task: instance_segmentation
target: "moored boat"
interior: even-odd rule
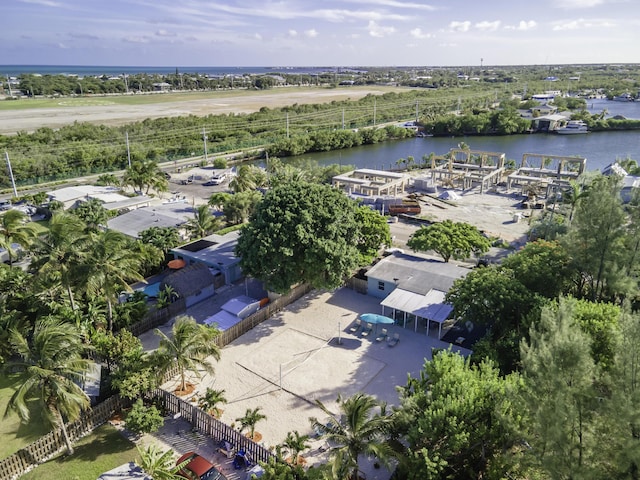
[[[559,134],[584,134],[588,133],[588,129],[586,123],[580,120],[570,120],[565,126],[557,128],[555,132]]]

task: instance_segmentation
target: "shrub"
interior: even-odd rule
[[[144,405],[142,399],[137,399],[126,418],[126,428],[138,434],[145,433],[151,433],[156,431],[163,425],[164,420],[159,410],[154,405],[148,406]]]

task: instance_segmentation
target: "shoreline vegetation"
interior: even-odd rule
[[[478,80],[470,83],[467,73],[463,77],[448,69],[418,81],[403,71],[394,72],[398,78],[383,85],[382,80],[391,72],[369,71],[348,74],[356,80],[344,80],[344,75],[333,78],[315,78],[316,86],[304,75],[282,76],[283,86],[276,85],[274,76],[248,76],[243,90],[221,89],[214,92],[184,82],[188,75],[162,76],[170,87],[191,88],[190,92],[169,92],[156,95],[120,94],[101,97],[119,105],[138,102],[144,108],[158,102],[180,109],[181,102],[201,102],[204,98],[229,99],[230,94],[251,97],[254,104],[252,112],[158,117],[116,126],[99,125],[99,113],[94,123],[78,122],[58,128],[42,127],[32,132],[0,136],[0,148],[8,153],[17,187],[121,170],[131,161],[171,162],[205,155],[205,149],[211,158],[237,151],[236,158],[291,157],[313,152],[332,151],[410,137],[417,133],[438,136],[503,135],[531,133],[531,119],[520,116],[523,109],[534,109],[539,103],[532,98],[533,92],[549,90],[550,82],[534,81],[543,74],[532,67],[525,74],[517,70],[498,73],[494,70],[476,72]],[[640,129],[640,120],[605,118],[605,112],[595,115],[587,112],[585,96],[617,94],[622,87],[616,87],[615,76],[594,68],[564,93],[576,96],[555,98],[550,104],[559,111],[571,112],[571,118],[585,121],[591,131]],[[20,90],[37,94],[68,89],[70,78],[80,87],[89,77],[81,79],[62,75],[42,76],[26,75],[20,77]],[[6,105],[26,105],[31,102],[54,102],[60,108],[81,108],[82,102],[96,98],[81,96],[96,89],[83,88],[68,98],[52,93],[50,99],[31,98],[0,102],[0,110],[7,110]],[[351,87],[370,88],[371,92],[358,99],[327,100],[337,92],[349,92]],[[121,85],[134,90],[136,76],[125,76],[120,79],[101,79],[102,83]],[[320,102],[286,104],[291,92],[308,93],[311,101]],[[278,97],[270,100],[272,108],[259,105],[265,95]],[[0,188],[10,188],[9,175],[0,178]],[[524,84],[517,72],[531,82]],[[97,111],[104,107],[93,105]]]

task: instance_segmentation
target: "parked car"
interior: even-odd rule
[[[183,179],[181,182],[182,185],[185,185],[192,184],[194,179],[193,178],[192,176],[191,176],[186,179]]]
[[[5,211],[10,209],[12,205],[11,200],[1,200],[0,203],[0,211]]]
[[[227,480],[226,477],[219,472],[212,463],[200,455],[194,452],[188,452],[183,455],[177,460],[176,465],[179,465],[187,461],[189,462],[178,472],[178,475],[191,480]]]
[[[213,175],[210,181],[215,183],[212,184],[214,185],[218,185],[224,183],[224,182],[227,178],[226,174],[224,173]]]

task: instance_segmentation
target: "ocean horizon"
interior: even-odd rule
[[[183,73],[207,75],[226,75],[263,74],[280,72],[290,74],[318,74],[326,72],[363,70],[361,68],[339,67],[320,67],[316,66],[298,67],[277,66],[279,67],[257,66],[234,67],[228,66],[103,66],[97,65],[93,66],[81,65],[0,65],[0,77],[16,77],[23,74],[58,75],[97,76],[105,75],[110,76],[142,74],[157,75],[166,75],[178,72]]]

